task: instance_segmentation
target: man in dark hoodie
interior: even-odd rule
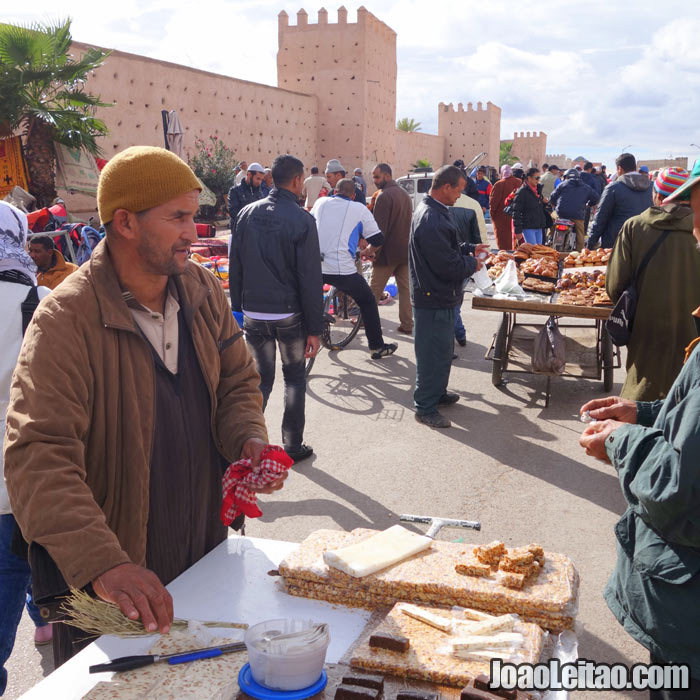
[[[572,168],[566,171],[563,182],[555,189],[550,199],[552,205],[560,218],[569,219],[574,222],[576,231],[576,250],[581,251],[585,243],[584,219],[587,205],[596,205],[600,195],[583,181],[582,177],[576,169]]]
[[[641,213],[652,205],[652,184],[647,175],[636,172],[636,159],[632,154],[622,153],[616,160],[618,178],[604,189],[596,214],[590,228],[587,248],[592,250],[599,244],[605,248],[612,248],[622,226],[628,219]]]

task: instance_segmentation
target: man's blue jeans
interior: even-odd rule
[[[275,380],[276,348],[279,345],[285,387],[284,398],[284,412],[282,426],[283,447],[288,450],[298,451],[302,445],[305,420],[305,402],[306,382],[304,353],[306,345],[307,333],[301,313],[297,313],[287,318],[280,320],[256,320],[244,315],[244,331],[247,344],[254,358],[261,378],[260,387],[263,397],[263,411],[265,408]]]
[[[455,308],[429,309],[414,307],[414,347],[416,358],[416,385],[414,393],[414,406],[418,415],[426,415],[436,412],[440,398],[446,393],[451,367],[454,346]]]
[[[12,514],[1,514],[0,519],[0,696],[4,693],[7,682],[7,673],[4,666],[12,651],[17,630],[25,603],[31,618],[36,626],[42,626],[46,624],[42,619],[38,610],[31,599],[31,572],[28,562],[11,553],[11,543],[16,521]]]

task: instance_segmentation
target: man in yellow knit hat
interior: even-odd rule
[[[189,246],[197,239],[194,220],[201,186],[187,164],[166,149],[132,146],[115,156],[102,171],[97,192],[99,214],[107,233],[89,261],[40,304],[29,327],[13,378],[5,441],[5,474],[14,514],[29,548],[36,602],[50,620],[53,602],[71,586],[92,589],[101,598],[116,603],[132,619],[140,618],[148,630],[167,632],[173,617],[172,600],[164,586],[227,537],[219,519],[224,466],[244,456],[256,462],[267,442],[258,374],[217,280],[203,268],[188,261]],[[54,635],[54,657],[59,665],[84,645],[83,633],[58,623]],[[282,478],[264,492],[282,488]]]

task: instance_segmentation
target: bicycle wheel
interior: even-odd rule
[[[337,350],[348,345],[358,332],[361,324],[362,317],[359,309],[351,297],[333,286],[327,294],[324,305],[324,314],[325,326],[321,338],[322,344],[330,350]]]
[[[314,364],[316,357],[316,356],[306,359],[305,370],[305,376],[308,377]]]

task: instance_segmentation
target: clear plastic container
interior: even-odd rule
[[[254,680],[268,689],[290,691],[303,689],[313,684],[321,675],[325,661],[326,652],[330,642],[330,636],[327,630],[320,637],[310,644],[296,645],[290,642],[284,646],[290,647],[286,653],[265,650],[265,647],[279,648],[280,643],[267,644],[264,638],[282,634],[288,634],[312,628],[316,623],[310,620],[290,619],[277,619],[260,623],[249,628],[246,632],[244,640],[247,648],[251,672]]]

